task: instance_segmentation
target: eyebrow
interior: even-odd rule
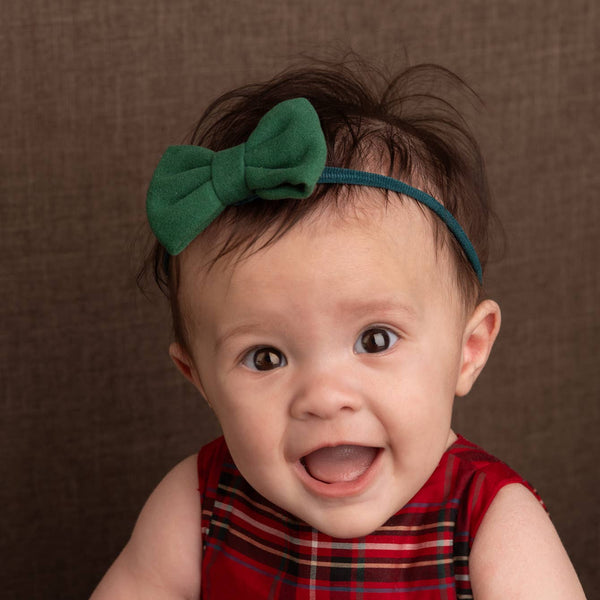
[[[260,327],[260,323],[256,322],[250,322],[246,323],[243,323],[228,330],[217,338],[215,341],[214,347],[215,353],[230,339],[236,336],[245,334],[246,333],[250,333]]]
[[[350,314],[391,313],[404,313],[409,319],[416,319],[418,316],[418,310],[410,304],[395,298],[360,301],[342,301],[340,304],[340,310]]]

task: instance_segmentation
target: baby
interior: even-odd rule
[[[450,72],[430,65],[408,69],[375,94],[364,77],[345,66],[319,66],[289,71],[264,84],[248,86],[224,95],[206,110],[189,146],[170,147],[159,163],[147,194],[148,221],[158,240],[152,259],[157,280],[167,289],[172,308],[175,339],[169,350],[174,363],[214,410],[224,435],[172,469],[147,501],[130,540],[91,598],[95,599],[391,598],[414,599],[577,599],[585,597],[572,566],[535,490],[510,468],[451,430],[453,398],[467,394],[485,365],[500,327],[500,307],[482,294],[482,280],[488,249],[489,200],[479,148],[459,117],[439,97],[411,93],[414,82],[435,76],[461,84]]]

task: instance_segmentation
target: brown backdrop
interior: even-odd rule
[[[488,287],[503,309],[503,330],[489,367],[471,395],[456,405],[457,429],[516,467],[542,494],[591,599],[599,590],[598,565],[599,345],[598,277],[600,52],[598,48],[599,6],[594,0],[406,0],[233,0],[218,2],[195,0],[84,0],[4,2],[0,21],[1,201],[2,244],[2,337],[1,532],[3,598],[85,598],[124,543],[142,503],[164,472],[217,433],[216,421],[171,366],[166,351],[170,334],[159,297],[149,302],[135,290],[134,276],[147,182],[164,147],[181,141],[207,101],[232,86],[272,75],[301,50],[322,54],[325,47],[351,47],[370,58],[393,63],[439,61],[465,76],[487,103],[479,124],[499,213],[505,225],[509,245],[503,259],[490,265]]]

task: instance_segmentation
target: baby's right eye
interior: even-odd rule
[[[273,347],[260,347],[249,351],[242,359],[242,364],[251,370],[260,371],[267,371],[282,367],[287,365],[287,360],[281,351]]]

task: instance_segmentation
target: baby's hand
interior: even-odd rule
[[[201,535],[201,512],[196,463],[197,456],[190,456],[170,471],[150,496],[139,517],[130,540],[93,593],[90,600],[183,600],[200,597]]]

